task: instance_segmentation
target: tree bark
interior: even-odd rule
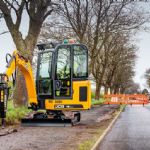
[[[114,88],[110,88],[110,94],[114,94]]]
[[[95,98],[97,101],[100,97],[100,94],[101,86],[97,81],[96,84],[96,89],[95,94]]]
[[[14,101],[14,103],[15,107],[23,105],[27,105],[27,99],[28,97],[27,92],[26,85],[24,77],[20,71],[18,69],[16,80],[16,86],[13,97]]]
[[[114,89],[114,94],[119,94],[119,89],[117,85]]]
[[[105,94],[108,94],[108,88],[109,87],[105,86]]]

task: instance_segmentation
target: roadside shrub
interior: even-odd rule
[[[30,110],[26,107],[25,106],[14,108],[12,101],[8,101],[7,113],[6,118],[6,122],[9,126],[10,125],[18,124],[21,119],[24,118],[27,113],[31,112],[31,110]]]

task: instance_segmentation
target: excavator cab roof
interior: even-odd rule
[[[64,39],[63,42],[57,42],[43,43],[37,44],[38,50],[40,51],[44,51],[50,49],[51,49],[51,50],[56,48],[58,45],[65,44],[79,44],[79,42],[77,40],[73,39]]]
[[[44,51],[48,49],[56,49],[54,48],[58,45],[62,43],[55,43],[51,42],[49,43],[43,43],[37,44],[37,46],[39,51]]]

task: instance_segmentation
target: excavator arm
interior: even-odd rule
[[[32,67],[29,60],[25,58],[21,55],[20,55],[18,51],[14,51],[12,56],[9,54],[8,53],[6,57],[7,65],[7,69],[5,73],[1,74],[0,75],[0,118],[2,118],[2,127],[5,127],[5,121],[7,109],[7,102],[9,95],[9,91],[8,80],[16,70],[17,69],[21,71],[25,79],[27,89],[28,97],[28,105],[31,109],[36,110],[37,110],[38,103],[37,99],[35,83],[34,84],[34,79],[32,69]],[[8,55],[12,58],[8,61],[7,57]]]
[[[20,55],[18,51],[14,51],[12,56],[10,60],[7,65],[6,75],[8,78],[13,74],[16,69],[19,69],[22,73],[25,79],[27,89],[28,97],[28,104],[33,107],[37,106],[38,103],[37,98],[36,92],[36,88],[33,75],[32,68],[31,64],[29,60]]]

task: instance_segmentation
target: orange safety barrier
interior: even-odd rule
[[[105,104],[130,104],[130,105],[134,104],[138,105],[136,104],[143,104],[141,105],[147,104],[149,103],[149,99],[148,96],[141,94],[132,94],[134,95],[128,94],[112,94],[108,95],[104,95],[105,100],[104,103]]]

